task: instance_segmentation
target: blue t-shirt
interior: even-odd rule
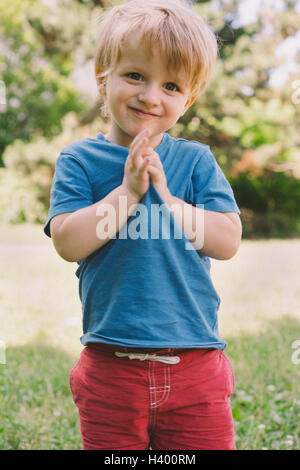
[[[80,339],[83,345],[92,342],[110,343],[121,346],[147,348],[210,348],[224,349],[227,345],[219,336],[217,315],[220,299],[213,285],[210,275],[210,259],[193,249],[189,241],[161,198],[151,182],[149,188],[140,203],[145,207],[148,226],[148,235],[143,229],[137,234],[142,211],[133,213],[119,233],[102,247],[87,257],[79,261],[76,275],[79,279],[79,295],[82,303],[83,321],[83,334]],[[129,149],[112,143],[100,133],[95,139],[87,138],[73,143],[64,148],[57,159],[51,193],[50,210],[43,230],[50,238],[49,222],[54,216],[89,206],[100,200],[122,183],[125,164]],[[204,210],[240,213],[231,188],[208,146],[195,141],[174,138],[165,132],[161,143],[155,150],[161,159],[170,192],[177,197],[192,205],[203,204]],[[152,227],[151,207],[162,207],[160,223]],[[169,237],[164,236],[164,227],[169,224]]]

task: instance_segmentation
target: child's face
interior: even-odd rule
[[[111,117],[111,126],[106,138],[121,146],[129,147],[134,137],[146,127],[151,129],[150,145],[154,148],[161,142],[162,133],[170,129],[193,102],[194,98],[190,98],[190,91],[184,71],[177,73],[167,70],[164,61],[157,48],[153,50],[153,54],[150,59],[146,54],[143,45],[138,45],[131,40],[115,69],[106,79],[105,94]]]

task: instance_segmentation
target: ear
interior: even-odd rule
[[[96,67],[95,71],[96,77],[97,86],[99,93],[103,96],[105,96],[106,92],[106,87],[105,78],[103,77],[99,77],[100,73],[101,75],[101,71],[100,67]]]
[[[187,100],[184,106],[184,109],[182,114],[180,115],[183,116],[189,107],[193,104],[197,97],[198,96],[190,96]]]

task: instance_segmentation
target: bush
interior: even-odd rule
[[[94,137],[99,131],[99,127],[105,131],[105,125],[100,119],[92,124],[84,126],[79,125],[78,117],[73,113],[69,113],[62,121],[63,133],[56,137],[50,141],[44,137],[37,138],[29,143],[17,140],[11,145],[6,148],[3,157],[5,168],[0,168],[0,222],[7,223],[20,223],[24,222],[39,223],[45,223],[49,209],[50,195],[56,160],[59,154],[64,147],[75,140],[79,140],[85,137]]]
[[[41,192],[39,186],[31,183],[30,179],[23,176],[18,175],[13,171],[4,169],[0,169],[0,218],[3,223],[42,222],[45,218],[46,214],[46,208],[44,203],[41,199]]]
[[[241,173],[236,177],[230,177],[228,178],[235,194],[238,204],[241,209],[241,216],[243,224],[243,238],[276,237],[278,238],[300,236],[300,180],[292,177],[285,173],[279,171],[278,173],[265,170],[261,176],[255,178],[251,173],[245,172]]]
[[[49,143],[45,138],[40,138],[33,142],[26,144],[20,140],[16,140],[13,145],[7,147],[4,153],[4,160],[7,167],[0,169],[0,220],[5,223],[20,223],[25,222],[38,223],[42,223],[45,219],[49,202],[51,186],[54,171],[55,157],[55,147],[53,143]]]

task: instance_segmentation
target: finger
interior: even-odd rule
[[[145,158],[145,159],[140,167],[138,171],[139,175],[139,177],[148,177],[148,167],[150,162],[149,158]]]
[[[151,164],[157,168],[158,168],[161,173],[164,173],[164,171],[162,163],[158,157],[152,154],[150,154],[149,159],[150,157]]]
[[[141,155],[143,158],[147,156],[152,156],[153,154],[153,148],[148,146],[149,147],[144,147],[146,148],[142,149]]]
[[[140,141],[136,145],[132,154],[132,159],[133,165],[136,169],[137,168],[141,165],[141,158],[139,157],[143,157],[147,155],[151,155],[153,152],[153,148],[149,146],[149,138],[145,137]]]
[[[146,128],[141,131],[140,132],[135,138],[136,139],[142,137],[140,136],[146,137],[150,137],[152,133],[151,129],[147,128]]]
[[[151,155],[153,162],[155,161],[156,162],[163,168],[163,166],[159,156],[153,149],[152,147],[146,147],[145,150],[142,151],[142,156],[147,155]]]
[[[141,154],[143,158],[146,156],[150,156],[153,163],[153,164],[157,166],[163,171],[163,165],[158,154],[154,151],[152,147],[146,147],[143,151],[142,149],[142,154]]]
[[[150,157],[144,157],[146,158],[142,159],[142,162],[139,168],[138,167],[138,171],[140,171],[147,166],[150,162]]]
[[[146,138],[141,139],[136,145],[134,149],[134,151],[130,152],[130,157],[131,163],[134,169],[138,169],[140,166],[142,162],[142,155],[143,147],[147,145],[148,143],[148,139]]]
[[[159,182],[161,177],[161,173],[158,168],[155,167],[151,164],[149,164],[149,166],[147,168],[148,173],[150,173],[151,179],[153,183]]]
[[[130,147],[133,153],[134,153],[137,145],[139,145],[139,144],[143,138],[149,138],[151,134],[152,133],[150,129],[146,128],[147,129],[143,129],[134,139]]]
[[[159,154],[154,151],[155,162],[156,160],[161,167],[162,169],[163,167],[163,165],[160,158]]]

